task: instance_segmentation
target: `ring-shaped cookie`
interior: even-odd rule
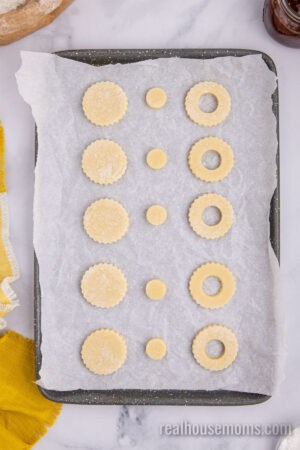
[[[214,309],[220,308],[226,304],[232,297],[235,291],[235,278],[229,269],[224,265],[217,263],[206,263],[196,269],[191,276],[189,283],[189,290],[192,297],[196,302],[198,304],[205,308]],[[219,291],[215,294],[211,295],[206,293],[203,287],[203,282],[209,277],[214,277],[218,279],[221,286]]]
[[[214,126],[224,121],[230,112],[231,106],[231,100],[228,91],[220,84],[213,82],[199,82],[192,87],[188,92],[185,99],[185,108],[188,116],[196,124],[209,127]],[[202,96],[208,94],[212,95],[216,98],[217,104],[216,109],[212,112],[205,112],[200,108],[199,103]]]
[[[207,137],[201,139],[194,144],[189,152],[188,161],[190,169],[196,177],[206,182],[216,182],[221,180],[229,174],[233,166],[234,158],[233,152],[230,145],[222,139],[215,137]],[[217,153],[220,159],[220,165],[214,169],[209,169],[205,167],[202,161],[203,156],[209,151],[213,151]]]
[[[234,216],[234,211],[229,201],[221,195],[212,193],[202,195],[195,199],[189,208],[188,217],[190,225],[193,230],[198,236],[209,239],[213,239],[221,237],[227,233],[233,224]],[[220,212],[221,217],[219,222],[213,225],[209,225],[205,223],[202,216],[207,207],[216,207]]]
[[[195,359],[202,367],[211,371],[217,371],[224,370],[232,364],[238,353],[238,342],[234,333],[227,327],[220,325],[209,325],[198,332],[195,337],[192,344],[192,352]],[[223,352],[217,357],[210,356],[207,352],[207,345],[211,340],[216,340],[221,342],[224,348]]]

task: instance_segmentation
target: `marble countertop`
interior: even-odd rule
[[[160,426],[164,423],[178,423],[184,420],[193,423],[291,423],[295,425],[299,424],[300,402],[299,375],[300,368],[299,333],[300,304],[299,300],[300,278],[297,271],[300,267],[299,236],[300,210],[298,195],[300,188],[299,106],[300,102],[300,50],[286,48],[272,40],[266,32],[262,20],[263,0],[187,0],[183,2],[179,0],[76,0],[73,4],[51,25],[16,43],[0,48],[0,117],[5,127],[7,147],[7,180],[11,227],[11,239],[21,268],[21,278],[14,285],[22,304],[7,317],[8,326],[29,337],[33,337],[33,281],[32,212],[34,153],[34,123],[30,110],[18,93],[14,75],[20,64],[20,50],[51,52],[66,49],[89,48],[219,48],[244,48],[257,49],[268,53],[274,60],[278,68],[280,99],[281,189],[281,272],[282,300],[285,304],[286,320],[285,338],[287,351],[285,377],[275,395],[265,404],[243,407],[134,407],[66,405],[56,423],[35,448],[41,450],[83,449],[98,450],[103,449],[136,448],[140,450],[187,449],[273,449],[278,437],[242,437],[186,438],[160,436]]]

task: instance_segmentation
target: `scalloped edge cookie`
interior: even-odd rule
[[[209,81],[200,82],[191,87],[187,93],[185,99],[185,107],[188,117],[196,124],[209,127],[217,125],[226,119],[231,109],[231,101],[230,96],[226,88],[220,84]],[[200,98],[207,94],[211,94],[217,99],[217,108],[212,112],[206,112],[202,111],[199,105]]]
[[[188,213],[188,219],[191,227],[198,236],[208,239],[215,239],[221,237],[227,233],[232,226],[234,219],[234,212],[231,203],[224,197],[218,194],[210,193],[201,195],[194,200],[190,206]],[[204,222],[202,215],[205,209],[212,206],[220,210],[221,217],[220,221],[214,225],[209,225]]]
[[[127,347],[126,342],[123,336],[115,330],[106,328],[103,328],[96,330],[87,336],[81,348],[81,357],[88,370],[98,375],[109,375],[119,370],[126,360],[127,354]],[[103,355],[101,359],[101,350]]]
[[[120,180],[126,172],[127,166],[127,158],[125,153],[121,146],[113,140],[105,139],[99,139],[94,141],[85,148],[82,157],[82,170],[89,179],[95,183],[102,185],[110,185]]]
[[[197,141],[191,148],[188,157],[188,162],[191,172],[198,178],[206,182],[215,182],[223,180],[231,171],[234,163],[234,155],[231,147],[225,140],[215,137],[206,137]],[[209,169],[205,167],[202,161],[202,157],[209,151],[214,151],[219,155],[220,161],[220,165],[214,169]]]
[[[220,371],[226,369],[233,363],[237,356],[239,348],[237,339],[234,333],[228,328],[222,325],[216,324],[209,325],[201,329],[195,336],[192,343],[192,353],[197,363],[207,370],[214,371]],[[207,354],[206,347],[211,340],[218,340],[223,344],[224,350],[219,357],[212,357]]]
[[[127,291],[127,280],[122,270],[114,264],[108,263],[98,263],[88,268],[83,275],[81,282],[81,288],[82,294],[86,301],[94,306],[104,308],[111,308],[119,304],[124,298]]]
[[[109,126],[118,123],[125,115],[127,111],[128,101],[125,91],[117,83],[109,81],[99,81],[88,87],[85,92],[82,99],[82,108],[85,115],[88,120],[95,125],[100,126]],[[104,102],[99,102],[99,98],[104,97]]]
[[[84,214],[83,221],[84,228],[89,237],[96,242],[103,244],[108,244],[116,242],[123,238],[127,232],[129,227],[129,219],[127,211],[121,203],[111,198],[102,198],[95,201],[88,206]],[[100,205],[103,205],[105,210],[106,216],[102,222],[98,220],[103,218],[103,208],[101,209]],[[114,212],[115,217],[112,217]]]
[[[192,274],[189,281],[189,290],[191,296],[195,302],[205,308],[214,309],[220,308],[229,302],[234,294],[236,286],[235,279],[232,273],[225,265],[214,262],[209,263],[205,263],[198,267]],[[216,277],[220,282],[221,286],[220,291],[213,295],[207,294],[203,288],[203,283],[207,277]]]

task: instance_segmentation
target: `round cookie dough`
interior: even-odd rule
[[[204,194],[195,199],[191,205],[188,214],[189,223],[191,227],[198,236],[209,239],[213,239],[221,237],[227,233],[233,224],[234,216],[233,208],[228,200],[219,194]],[[217,208],[220,212],[221,218],[219,222],[213,225],[209,225],[205,223],[202,216],[205,209],[211,206]]]
[[[165,356],[167,348],[165,343],[163,339],[159,338],[151,338],[147,343],[145,351],[149,358],[153,359],[154,360],[160,360]]]
[[[146,94],[146,102],[149,107],[155,109],[159,109],[163,107],[166,103],[167,99],[167,96],[164,90],[160,88],[155,87],[148,90]]]
[[[150,150],[147,154],[146,160],[149,167],[155,170],[161,169],[162,168],[166,165],[167,161],[167,156],[165,152],[161,149],[157,148]]]
[[[163,206],[159,205],[153,205],[147,209],[146,213],[146,217],[148,222],[153,225],[160,225],[164,223],[166,221],[167,217],[167,212],[165,208]]]
[[[127,288],[127,281],[122,271],[117,267],[112,264],[104,263],[99,263],[89,268],[84,274],[81,283],[81,288],[84,298],[90,303],[95,306],[105,308],[110,308],[120,303],[124,298]]]
[[[118,370],[125,362],[127,354],[127,348],[126,343],[122,335],[111,329],[98,329],[88,336],[85,340],[82,346],[81,353],[82,359],[86,367],[92,372],[101,375],[108,375]]]
[[[230,112],[231,106],[231,100],[228,91],[220,84],[213,82],[199,82],[192,87],[188,92],[185,99],[185,108],[188,116],[196,124],[209,127],[214,126],[224,121]],[[202,96],[208,94],[212,95],[216,98],[217,104],[216,109],[212,112],[204,112],[200,107],[199,103]]]
[[[96,183],[103,185],[109,185],[119,180],[125,173],[127,166],[127,160],[126,155],[121,146],[112,140],[101,139],[93,142],[85,149],[82,159],[82,168],[86,176]]]
[[[159,300],[163,299],[167,291],[167,288],[165,284],[162,280],[158,279],[153,279],[149,281],[148,281],[146,285],[145,290],[147,297],[152,300]]]
[[[89,121],[98,126],[106,126],[114,124],[120,121],[124,116],[127,110],[127,105],[128,103],[126,94],[120,86],[116,83],[108,81],[102,81],[94,84],[89,87],[84,94],[82,102],[82,107],[85,115]]]
[[[106,244],[115,242],[121,239],[127,232],[129,225],[129,220],[127,212],[121,203],[111,198],[103,198],[92,203],[85,211],[83,220],[84,228],[88,235],[96,242]]]
[[[192,352],[195,359],[202,367],[211,371],[219,371],[225,369],[233,363],[238,353],[238,343],[235,334],[227,327],[220,325],[209,325],[198,332],[193,341],[192,346]],[[207,352],[207,344],[214,340],[220,341],[223,344],[224,350],[218,357],[212,357]]]
[[[221,180],[227,176],[233,167],[234,156],[230,145],[220,138],[214,137],[207,137],[199,140],[193,145],[189,153],[188,161],[190,169],[196,177],[206,182],[216,182]],[[214,151],[220,156],[220,165],[214,169],[209,169],[204,166],[202,159],[207,151]]]
[[[220,308],[226,304],[232,297],[235,291],[235,280],[230,270],[224,265],[217,263],[206,263],[196,269],[191,276],[189,283],[189,288],[192,298],[200,305],[205,308],[214,309]],[[221,288],[216,294],[212,295],[207,294],[203,288],[203,284],[206,278],[215,276],[220,282]]]

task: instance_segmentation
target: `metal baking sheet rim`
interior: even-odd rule
[[[134,390],[130,389],[102,390],[83,390],[61,391],[50,390],[39,386],[41,393],[47,398],[56,402],[79,404],[104,404],[115,405],[119,404],[148,405],[232,406],[247,405],[265,402],[270,396],[261,394],[222,390],[209,391],[203,390]],[[150,59],[176,57],[200,59],[209,59],[217,57],[234,56],[238,57],[255,54],[260,54],[270,70],[277,74],[276,67],[273,61],[267,54],[255,50],[233,49],[119,49],[108,50],[96,49],[94,50],[69,50],[57,52],[58,56],[94,65],[100,65],[135,62]],[[280,198],[279,189],[280,183],[279,166],[279,119],[278,86],[273,95],[273,111],[277,121],[278,150],[277,155],[277,185],[270,206],[270,241],[279,262],[280,260]],[[39,279],[39,268],[37,259],[34,253],[34,323],[35,345],[36,379],[39,379],[39,373],[42,363],[41,344],[42,340],[41,323],[41,297]],[[38,149],[37,134],[36,139],[35,151],[37,156]]]

